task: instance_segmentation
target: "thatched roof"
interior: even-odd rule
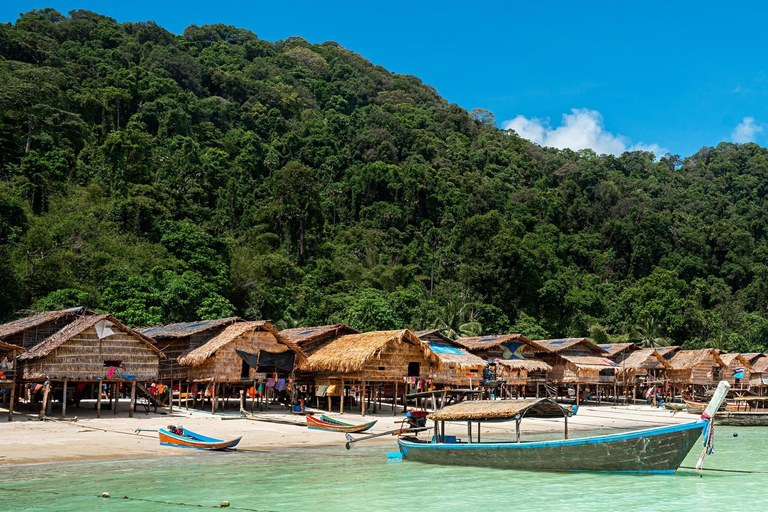
[[[730,366],[735,360],[742,365],[744,365],[747,369],[751,369],[751,366],[748,360],[739,353],[719,353],[720,357],[726,366]]]
[[[589,370],[600,371],[608,369],[616,368],[619,366],[614,362],[606,357],[598,356],[572,355],[562,355],[561,353],[560,357],[580,368]]]
[[[656,347],[656,349],[664,358],[668,360],[672,358],[674,354],[681,350],[681,346],[666,346],[664,347]]]
[[[439,341],[455,346],[463,346],[451,338],[445,335],[438,329],[430,329],[428,330],[424,330],[416,331],[415,334],[421,339],[428,342],[433,341]]]
[[[525,370],[529,372],[538,371],[549,371],[553,368],[548,364],[540,360],[533,358],[527,358],[525,359],[500,359],[496,361],[496,364],[512,370]]]
[[[346,334],[355,334],[360,332],[344,324],[336,324],[334,325],[329,325],[313,327],[308,327],[285,329],[279,332],[283,337],[301,347],[314,342],[336,337]]]
[[[753,360],[752,367],[752,373],[768,373],[768,355],[760,354],[760,357]]]
[[[522,416],[527,415],[541,417],[565,417],[571,413],[550,398],[540,398],[538,399],[510,400],[487,400],[467,401],[446,407],[430,414],[427,419],[435,421],[500,421],[513,419],[518,415]]]
[[[442,369],[442,364],[438,356],[432,350],[427,343],[422,342],[412,331],[406,329],[394,331],[375,331],[363,333],[344,335],[328,343],[309,356],[306,364],[300,365],[299,369],[307,371],[351,372],[360,371],[370,360],[378,358],[385,347],[391,344],[412,344],[421,350],[425,358],[440,369]]]
[[[492,335],[460,338],[454,341],[471,351],[482,350],[492,348],[499,346],[503,343],[517,342],[521,342],[530,346],[540,352],[549,352],[550,350],[543,346],[537,341],[532,341],[520,334],[504,334],[500,335]]]
[[[157,348],[151,340],[142,334],[127,327],[122,324],[110,314],[94,315],[88,316],[83,316],[63,328],[40,343],[18,357],[19,361],[39,359],[46,357],[54,350],[66,342],[73,337],[94,326],[99,322],[106,319],[120,329],[135,336],[151,350],[157,354],[159,358],[164,359],[165,357],[161,351]]]
[[[624,352],[631,352],[639,350],[640,348],[639,346],[633,343],[615,343],[613,344],[606,344],[598,345],[601,349],[605,350],[608,357],[612,358]]]
[[[544,347],[550,352],[558,353],[569,349],[582,348],[588,351],[607,355],[607,351],[606,351],[593,343],[586,338],[566,338],[564,339],[559,339],[537,340],[534,342]]]
[[[267,321],[252,321],[250,322],[239,322],[231,324],[219,334],[205,343],[179,358],[179,364],[182,366],[197,366],[203,363],[217,351],[240,336],[246,335],[258,331],[263,331],[271,333],[275,338],[277,344],[282,345],[296,354],[297,361],[302,361],[307,358],[299,346],[282,336],[274,325]]]
[[[669,360],[672,370],[688,370],[693,368],[698,364],[707,358],[711,358],[715,360],[717,364],[725,367],[726,365],[719,355],[717,350],[708,348],[693,350],[682,350],[678,352]]]
[[[668,369],[671,368],[670,363],[654,348],[645,348],[633,352],[626,357],[620,364],[621,370],[655,369],[661,366]]]
[[[91,315],[95,314],[84,307],[75,307],[56,311],[50,311],[44,312],[31,316],[19,319],[12,322],[0,325],[0,339],[8,337],[49,322],[55,321],[65,317],[71,316],[74,319],[82,315]]]
[[[24,348],[18,345],[7,343],[0,341],[0,353],[17,352],[24,352]]]
[[[157,326],[138,327],[134,330],[140,332],[149,337],[156,340],[185,337],[218,327],[228,325],[240,321],[240,317],[229,317],[211,320],[205,320],[190,322],[183,322]]]
[[[751,365],[752,364],[765,354],[759,353],[743,353],[741,354],[750,364]]]

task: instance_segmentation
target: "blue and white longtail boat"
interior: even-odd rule
[[[430,441],[411,437],[397,439],[402,459],[437,464],[491,467],[507,469],[549,471],[585,471],[651,473],[674,473],[699,439],[703,436],[705,448],[698,465],[702,462],[705,452],[711,452],[712,440],[712,419],[725,398],[730,385],[721,380],[706,410],[697,421],[677,425],[575,439],[568,439],[568,411],[550,399],[495,401],[469,401],[444,408],[431,414],[427,419],[435,421],[435,435]],[[565,439],[554,441],[520,442],[520,423],[524,416],[563,417],[565,424]],[[516,440],[512,442],[481,442],[479,425],[484,422],[516,420]],[[452,436],[445,436],[445,421],[466,421],[468,425],[468,441],[461,441]],[[478,423],[476,439],[472,436],[472,423]]]

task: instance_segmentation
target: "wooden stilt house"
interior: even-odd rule
[[[159,371],[159,362],[164,356],[147,337],[125,326],[110,314],[81,316],[18,357],[20,375],[23,381],[62,383],[62,416],[66,415],[67,391],[69,383],[96,383],[97,410],[100,415],[101,389],[106,384],[111,387],[110,400],[119,398],[120,384],[131,384],[131,405],[129,412],[132,416],[136,393],[136,383],[157,379]],[[44,403],[44,411],[48,410],[48,404]],[[117,413],[117,403],[112,410]]]
[[[575,387],[574,391],[577,405],[580,401],[582,391],[585,398],[594,397],[601,401],[601,390],[616,389],[616,373],[619,367],[614,361],[607,357],[606,351],[585,338],[567,338],[563,339],[535,340],[536,343],[546,348],[548,352],[540,352],[537,356],[552,366],[552,370],[548,373],[548,381],[558,387],[558,395],[562,388],[571,385]]]
[[[83,307],[75,307],[61,310],[42,312],[4,324],[0,325],[0,341],[20,346],[26,350],[30,349],[74,321],[83,316],[88,316],[96,314]]]
[[[480,384],[483,377],[483,371],[488,363],[483,359],[471,353],[459,343],[443,334],[438,330],[426,330],[415,332],[421,341],[427,343],[432,351],[437,355],[443,365],[443,370],[433,372],[432,383],[439,388],[467,388]]]
[[[641,389],[648,386],[665,386],[668,382],[667,370],[671,369],[671,364],[654,348],[646,348],[632,352],[625,357],[618,363],[617,378],[619,385],[624,391]]]
[[[430,385],[430,380],[443,368],[439,358],[427,343],[423,343],[410,329],[397,331],[378,331],[344,335],[334,339],[313,352],[304,363],[298,366],[303,371],[313,372],[316,386],[336,387],[341,390],[354,386],[360,399],[361,413],[364,415],[368,406],[365,405],[366,399],[376,408],[376,401],[380,405],[383,397],[392,398],[393,413],[395,409],[394,400],[401,390],[405,398],[410,388],[422,389]]]
[[[243,320],[237,317],[228,317],[219,319],[177,323],[158,326],[143,327],[135,329],[154,341],[156,346],[165,354],[166,358],[161,361],[159,379],[163,382],[169,382],[183,380],[187,381],[187,369],[179,366],[179,357],[188,352],[206,343],[220,334],[227,326]]]
[[[531,340],[520,334],[504,334],[462,338],[455,341],[471,352],[496,366],[495,380],[506,383],[505,393],[514,392],[515,396],[525,396],[529,391],[538,395],[546,392],[545,387],[547,372],[553,368],[537,357],[536,353],[549,353],[548,349],[537,342]]]
[[[723,379],[728,381],[734,391],[745,390],[748,388],[750,379],[751,366],[748,360],[739,353],[719,353],[720,357],[726,366],[723,373]]]
[[[720,356],[718,350],[707,348],[695,350],[679,350],[669,361],[672,367],[667,371],[672,385],[685,390],[685,394],[689,396],[696,394],[703,395],[704,388],[715,386],[723,377],[727,366]]]
[[[210,391],[212,409],[216,404],[216,397],[227,396],[227,390],[256,386],[268,386],[273,397],[278,396],[285,403],[288,399],[285,392],[289,392],[290,379],[296,363],[306,362],[306,356],[298,346],[281,335],[273,324],[266,321],[235,322],[227,326],[221,333],[199,346],[182,355],[179,359],[179,365],[187,371],[186,380],[188,388],[191,383],[205,383]],[[224,406],[220,403],[219,410]]]

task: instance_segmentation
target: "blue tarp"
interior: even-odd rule
[[[442,343],[430,342],[430,347],[435,353],[442,354],[448,354],[461,355],[464,353],[459,349]]]

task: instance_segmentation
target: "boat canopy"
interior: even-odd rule
[[[488,400],[468,401],[446,407],[429,415],[427,419],[437,421],[472,421],[481,422],[496,421],[519,420],[524,416],[549,417],[567,417],[573,413],[549,398],[540,398],[538,399],[512,400]]]

